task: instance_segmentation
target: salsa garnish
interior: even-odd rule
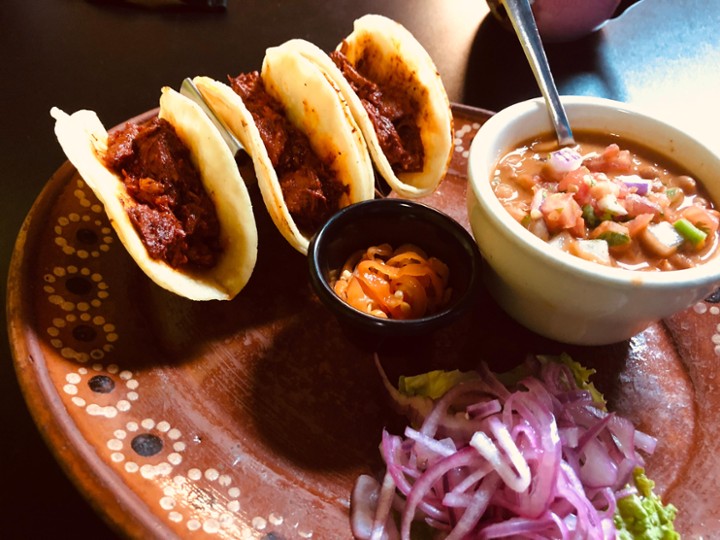
[[[547,136],[528,141],[505,156],[499,163],[492,181],[494,192],[512,216],[537,236],[574,255],[606,265],[638,270],[672,270],[693,267],[714,256],[718,249],[718,229],[720,214],[694,178],[670,162],[637,145],[596,134],[580,134],[578,146],[558,149],[555,142]]]

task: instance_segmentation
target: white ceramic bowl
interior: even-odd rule
[[[564,343],[587,345],[609,344],[630,338],[653,322],[689,307],[706,297],[720,285],[720,256],[692,269],[661,272],[643,272],[607,267],[581,259],[550,246],[524,228],[506,211],[492,191],[489,181],[501,156],[528,138],[553,131],[543,99],[535,99],[513,105],[493,116],[482,126],[471,146],[469,160],[468,212],[473,233],[485,261],[483,270],[485,283],[502,308],[519,322],[537,333]],[[626,104],[606,99],[587,97],[562,97],[573,129],[616,133],[623,138],[640,142],[688,169],[707,189],[713,201],[720,201],[720,158],[691,136]]]

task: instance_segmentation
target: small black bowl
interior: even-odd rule
[[[326,222],[311,240],[308,252],[310,281],[318,297],[340,320],[355,328],[383,336],[411,336],[436,330],[456,319],[474,303],[480,283],[480,254],[474,239],[459,223],[440,211],[420,203],[398,199],[376,199],[353,204],[341,210]],[[388,242],[394,249],[405,243],[413,243],[446,264],[450,270],[449,285],[452,289],[451,301],[443,311],[422,318],[406,320],[383,319],[354,309],[335,294],[328,281],[331,271],[340,269],[353,252]]]

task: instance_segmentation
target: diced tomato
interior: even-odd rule
[[[644,214],[640,214],[635,217],[631,220],[625,223],[631,238],[635,238],[639,234],[651,223],[655,215],[651,213],[646,213]]]
[[[591,172],[585,167],[582,166],[577,169],[566,173],[560,181],[557,187],[558,191],[572,193],[574,198],[581,206],[588,203],[590,198],[590,186]]]
[[[717,232],[720,221],[720,214],[715,210],[704,208],[696,205],[692,205],[682,210],[681,215],[695,226],[704,232],[709,235],[713,235]]]
[[[623,205],[627,211],[627,215],[633,218],[644,214],[657,215],[662,212],[662,207],[644,196],[641,196],[630,192],[623,200]]]
[[[554,233],[563,230],[577,229],[579,227],[584,228],[584,222],[582,218],[582,209],[573,197],[573,193],[552,193],[546,197],[540,207],[542,215],[549,230]],[[578,225],[578,221],[583,223]]]
[[[669,207],[670,207],[671,202],[668,196],[663,192],[651,192],[647,194],[648,200],[655,204],[657,204],[663,211]]]
[[[616,197],[620,195],[621,189],[619,185],[607,179],[603,179],[595,182],[590,189],[590,193],[593,198],[597,200],[601,199],[607,195],[611,195]]]
[[[613,143],[606,147],[602,154],[588,158],[583,163],[590,170],[594,172],[629,172],[632,167],[632,156],[628,150],[620,150],[619,146]]]
[[[568,229],[567,229],[571,234],[577,238],[582,238],[586,237],[587,232],[586,223],[582,215],[582,210],[580,217],[576,220],[575,225]]]

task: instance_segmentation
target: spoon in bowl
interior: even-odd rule
[[[539,87],[545,99],[553,125],[557,135],[558,142],[561,147],[574,145],[575,143],[566,113],[561,103],[549,66],[529,0],[501,0],[531,67]]]

